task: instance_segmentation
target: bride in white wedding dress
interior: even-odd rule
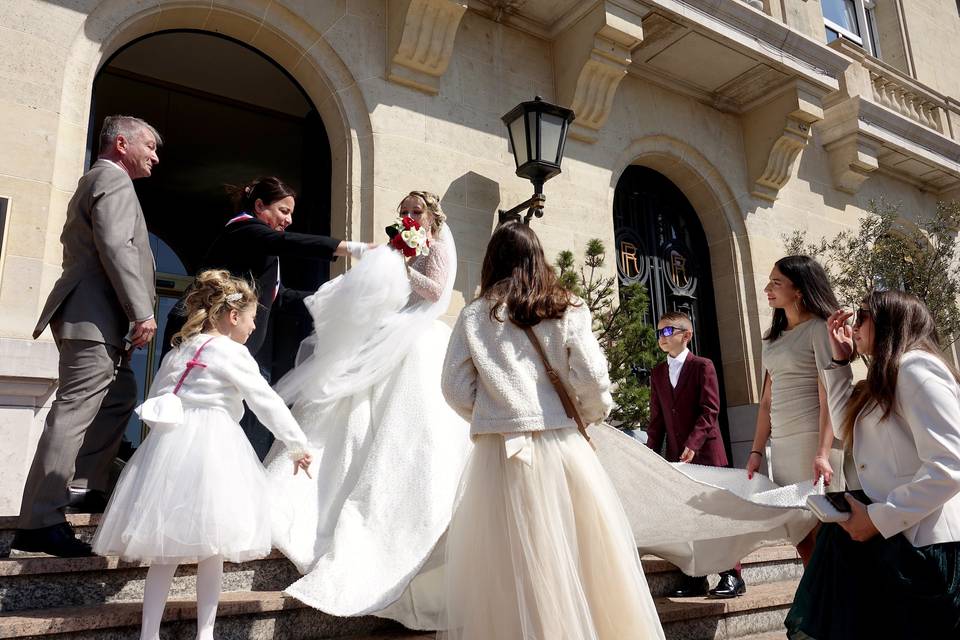
[[[469,426],[446,403],[440,391],[440,373],[451,329],[439,319],[449,305],[456,273],[456,248],[436,195],[414,191],[401,202],[399,213],[414,218],[432,233],[430,252],[406,263],[402,254],[387,245],[374,249],[345,274],[322,286],[306,303],[315,321],[315,331],[301,346],[297,367],[276,384],[307,436],[315,459],[313,482],[290,482],[289,462],[276,450],[266,460],[275,505],[273,542],[305,575],[285,592],[317,609],[339,616],[375,614],[393,618],[412,628],[437,629],[444,609],[439,563],[443,550],[431,556],[450,523],[459,480],[470,449]]]

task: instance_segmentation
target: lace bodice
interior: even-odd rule
[[[419,298],[432,302],[438,302],[446,286],[449,273],[448,255],[441,239],[437,237],[431,241],[430,254],[418,256],[410,262],[408,271],[411,287],[413,291],[411,302]]]

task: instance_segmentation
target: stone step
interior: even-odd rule
[[[278,592],[259,592],[223,593],[218,615],[217,632],[220,640],[257,640],[276,637],[293,640],[336,638],[352,638],[359,640],[415,639],[432,637],[433,634],[405,631],[394,623],[373,617],[353,618],[338,618],[317,612]],[[780,629],[796,587],[795,580],[755,586],[744,596],[729,600],[655,598],[656,605],[668,639],[680,640],[766,640]],[[140,603],[122,602],[76,607],[35,610],[0,614],[0,638],[48,637],[52,640],[136,640],[140,618]],[[191,637],[196,614],[196,603],[182,598],[169,601],[164,618],[165,638]]]
[[[140,563],[125,562],[115,557],[59,558],[41,555],[19,555],[0,561],[0,613],[54,607],[73,607],[115,602],[126,602],[142,600],[148,566]],[[275,550],[268,557],[239,564],[225,563],[222,585],[223,592],[264,591],[280,591],[298,579],[299,575],[294,565]],[[179,567],[170,590],[171,597],[192,598],[196,593],[196,564],[185,564]]]
[[[799,580],[803,571],[802,563],[794,547],[787,545],[759,549],[749,554],[741,561],[743,577],[749,590],[751,586],[791,580]],[[655,596],[666,596],[679,586],[683,578],[682,574],[669,562],[653,556],[644,556],[642,560],[650,591]],[[714,587],[720,579],[716,574],[709,577],[710,588]]]
[[[784,638],[783,623],[792,602],[799,580],[789,580],[750,586],[745,595],[733,599],[723,600],[704,598],[689,598],[679,599],[659,597],[655,601],[667,639],[700,640],[765,639],[766,634],[773,634],[770,638]]]
[[[294,599],[275,591],[223,593],[218,611],[217,633],[219,640],[256,640],[271,638],[299,640],[330,638],[360,638],[378,634],[398,633],[404,630],[397,623],[371,616],[356,618],[339,618],[313,610]],[[135,640],[138,636],[142,604],[135,602],[115,602],[88,606],[43,609],[0,614],[0,638],[19,638],[50,637],[59,640]],[[189,599],[170,599],[164,614],[164,636],[171,638],[187,638],[195,635],[196,603]]]
[[[141,600],[148,566],[138,563],[123,562],[117,557],[57,558],[41,554],[25,554],[15,551],[10,558],[0,559],[0,613],[49,607],[66,607]],[[280,591],[300,577],[296,568],[275,550],[268,558],[239,564],[225,563],[223,589],[226,592],[255,591]],[[799,579],[803,569],[793,546],[762,548],[743,559],[743,574],[749,588],[765,583]],[[682,575],[672,564],[652,556],[645,556],[642,560],[651,593],[655,596],[666,596],[681,583]],[[195,596],[195,565],[186,564],[179,568],[171,589],[171,596],[189,598]],[[710,576],[711,586],[718,580],[717,576]]]

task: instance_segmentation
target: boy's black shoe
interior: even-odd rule
[[[709,597],[714,598],[724,598],[722,599],[733,598],[745,594],[746,590],[745,583],[740,575],[733,571],[720,573],[720,581],[717,587],[709,591]]]
[[[694,597],[699,597],[706,596],[709,588],[709,584],[706,577],[696,577],[684,576],[683,581],[678,588],[669,594],[669,597],[679,598]]]

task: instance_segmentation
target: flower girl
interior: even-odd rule
[[[257,297],[250,284],[219,269],[200,272],[186,301],[187,321],[173,340],[175,348],[165,356],[147,399],[137,411],[152,430],[124,469],[93,542],[95,553],[150,563],[145,585],[141,640],[157,640],[165,603],[175,570],[180,563],[197,563],[197,639],[212,640],[224,560],[240,562],[265,556],[271,552],[271,522],[265,471],[238,423],[243,411],[243,400],[287,447],[295,475],[302,468],[306,473],[311,461],[305,436],[279,396],[267,384],[244,344],[254,329]]]
[[[451,337],[443,369],[442,390],[449,404],[469,420],[475,444],[460,486],[461,499],[447,535],[447,632],[439,637],[454,640],[663,640],[664,634],[642,570],[630,525],[614,487],[578,426],[603,421],[612,407],[606,360],[592,331],[590,310],[561,287],[534,232],[522,223],[506,223],[492,235],[482,267],[480,297],[463,310]]]

